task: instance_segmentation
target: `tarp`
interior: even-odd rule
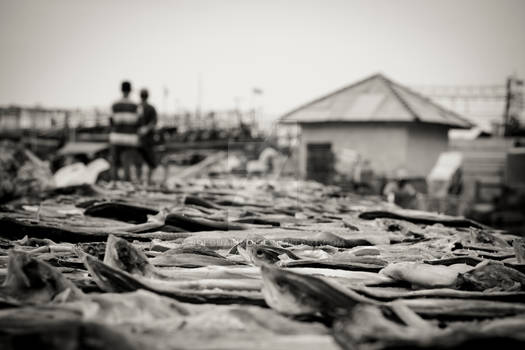
[[[98,152],[108,148],[110,144],[103,142],[69,142],[58,151],[58,155],[71,155],[80,154],[93,155]]]
[[[429,195],[439,197],[446,197],[448,193],[448,190],[453,183],[460,180],[459,174],[463,160],[463,156],[461,152],[445,152],[441,153],[436,163],[427,178],[428,190]]]

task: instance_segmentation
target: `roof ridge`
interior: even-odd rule
[[[427,103],[435,107],[440,111],[445,113],[445,115],[442,115],[445,119],[450,120],[449,115],[451,115],[456,118],[469,125],[472,127],[474,125],[471,121],[455,112],[438,104],[428,97],[401,84],[391,81],[392,84],[411,95],[422,100]]]
[[[355,87],[375,78],[380,78],[384,76],[380,73],[375,73],[375,74],[351,84],[347,85],[332,92],[315,99],[291,110],[281,116],[278,120],[282,120],[290,115],[302,109],[310,106],[316,103],[324,100],[344,91]]]
[[[415,121],[419,121],[421,120],[418,114],[413,110],[408,102],[394,89],[392,85],[398,85],[388,78],[383,76],[382,78],[384,79],[385,83],[389,89],[394,95],[409,112],[414,117]]]

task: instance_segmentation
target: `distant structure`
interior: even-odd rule
[[[375,172],[387,176],[391,176],[400,169],[405,169],[410,177],[422,177],[427,175],[436,161],[440,153],[447,150],[449,129],[454,128],[466,129],[473,126],[471,122],[457,114],[435,103],[428,98],[394,82],[380,73],[338,90],[295,109],[280,118],[281,123],[291,124],[297,123],[301,129],[299,152],[299,168],[301,177],[328,183],[334,171],[334,164],[338,154],[345,154],[347,150],[355,151],[363,158],[369,160]]]
[[[435,102],[463,116],[473,122],[481,131],[497,136],[507,135],[513,131],[508,129],[518,125],[520,129],[525,129],[525,95],[523,85],[523,80],[516,76],[512,75],[507,78],[506,84],[494,85],[467,85],[445,86],[413,86],[412,89],[430,98]]]
[[[56,130],[66,127],[72,128],[81,127],[90,127],[107,124],[108,112],[96,110],[65,109],[38,107],[14,106],[0,107],[0,129],[5,132],[15,132],[25,130],[37,131]]]

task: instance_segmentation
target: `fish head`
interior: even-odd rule
[[[268,264],[262,264],[261,268],[261,272],[263,280],[263,287],[262,291],[266,302],[271,308],[283,314],[290,315],[310,315],[318,313],[318,307],[314,301],[310,300],[310,296],[304,293],[307,289],[304,281],[299,278],[294,274]]]
[[[8,270],[6,279],[2,287],[2,293],[21,301],[33,303],[43,303],[51,301],[56,296],[68,289],[71,290],[71,298],[80,297],[82,293],[78,289],[73,283],[65,278],[57,269],[43,261],[35,258],[26,252],[11,250],[9,252]]]
[[[8,269],[6,279],[3,286],[9,285],[14,287],[15,286],[21,288],[28,288],[31,286],[31,282],[29,278],[24,271],[24,267],[28,264],[30,260],[30,256],[26,253],[19,251],[14,250],[10,250],[8,254],[9,254],[8,265]]]
[[[263,264],[274,264],[280,261],[279,255],[282,254],[271,247],[257,244],[247,244],[246,251],[250,261],[256,266],[260,266]]]
[[[346,315],[357,305],[362,303],[369,304],[373,304],[373,301],[334,283],[318,277],[296,273],[264,263],[261,267],[263,286],[262,292],[266,302],[272,308],[283,314],[292,315],[320,315],[329,319],[340,317]]]
[[[139,289],[147,289],[142,283],[137,280],[131,275],[126,272],[108,265],[88,254],[78,251],[77,253],[82,260],[86,268],[99,288],[107,292],[130,292]]]
[[[246,261],[250,262],[251,260],[250,256],[247,250],[248,247],[257,243],[257,240],[250,238],[246,238],[234,247],[235,249],[236,247],[236,252],[243,257]]]
[[[112,267],[114,267],[130,273],[142,276],[149,276],[153,274],[153,266],[152,266],[143,252],[139,250],[126,240],[113,235],[109,235],[107,240],[106,249],[104,257],[104,263]]]
[[[256,234],[251,234],[230,249],[229,254],[238,254],[240,255],[248,261],[250,260],[247,254],[246,249],[247,245],[250,244],[255,244],[260,243],[264,241],[264,237],[260,235]]]

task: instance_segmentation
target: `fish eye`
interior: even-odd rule
[[[263,256],[264,252],[260,249],[259,248],[256,252],[256,255],[259,256]]]
[[[278,288],[282,290],[286,288],[286,283],[280,279],[278,279],[275,281],[275,285],[276,284]]]

